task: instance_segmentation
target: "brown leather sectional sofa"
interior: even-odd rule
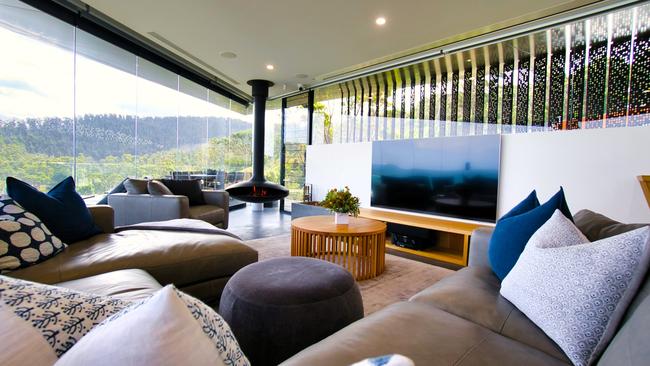
[[[364,358],[393,353],[403,354],[413,359],[416,365],[570,365],[569,361],[559,347],[522,313],[499,294],[500,282],[488,266],[487,249],[491,230],[476,230],[471,240],[469,266],[425,289],[407,301],[394,304],[352,324],[329,337],[305,349],[281,364],[285,366],[349,365]],[[12,276],[103,295],[110,295],[129,300],[143,299],[161,288],[161,284],[174,283],[181,289],[211,304],[218,300],[225,283],[238,269],[257,260],[257,252],[234,238],[207,234],[138,230],[113,233],[112,210],[107,206],[90,208],[95,221],[106,233],[71,245],[66,251],[45,262],[25,269],[12,272]],[[647,277],[626,313],[624,321],[597,364],[603,366],[648,364],[650,353],[647,331],[650,327],[650,284]],[[591,241],[633,229],[637,225],[623,225],[593,213],[581,211],[574,218],[577,225]]]
[[[415,365],[566,365],[571,363],[561,349],[521,312],[499,294],[500,282],[489,267],[487,249],[491,231],[483,229],[474,232],[471,240],[469,266],[445,278],[414,296],[408,301],[394,304],[352,324],[282,363],[283,366],[324,366],[349,365],[365,358],[395,353],[413,358]],[[650,285],[647,277],[628,310],[622,325],[600,359],[597,365],[645,365],[650,361],[650,343],[646,334],[650,326]],[[591,241],[634,229],[639,225],[624,225],[584,209],[575,215],[576,224]]]
[[[217,304],[224,286],[230,277],[239,269],[258,260],[258,252],[231,236],[202,233],[148,230],[133,230],[114,232],[113,209],[109,206],[94,206],[89,208],[96,224],[105,232],[82,241],[72,243],[60,254],[40,264],[11,272],[10,276],[47,284],[53,284],[103,295],[116,295],[123,298],[140,298],[150,295],[163,285],[173,283],[180,289],[212,305]]]

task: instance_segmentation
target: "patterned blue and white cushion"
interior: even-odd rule
[[[128,307],[131,303],[127,301],[94,295],[62,288],[25,281],[0,275],[0,340],[0,364],[8,365],[19,359],[21,364],[40,365],[50,364],[67,351],[95,326],[110,316]]]
[[[247,365],[248,361],[240,348],[236,339],[229,326],[219,314],[201,301],[174,288],[179,298],[183,301],[194,318],[196,319],[204,333],[214,344],[216,349],[221,355],[223,360],[226,365]]]
[[[530,239],[513,269],[502,282],[501,293],[557,343],[575,365],[590,365],[597,359],[614,335],[616,329],[646,274],[650,260],[650,227],[645,227],[615,236],[590,243],[578,229],[560,211],[556,211],[553,215]]]
[[[108,319],[83,338],[58,361],[56,365],[135,365],[149,364],[154,365],[225,365],[242,366],[249,365],[227,323],[211,308],[194,298],[177,290],[172,284],[160,290],[149,299],[124,310]]]
[[[46,260],[61,252],[67,245],[62,243],[60,239],[53,235],[41,220],[35,215],[27,211],[10,198],[2,198],[0,202],[0,273],[5,273],[9,271],[30,266]]]

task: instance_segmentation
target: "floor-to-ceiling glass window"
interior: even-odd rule
[[[154,177],[166,176],[176,169],[177,164],[179,95],[178,90],[178,75],[171,72],[143,59],[138,58],[137,107],[137,167],[139,176]]]
[[[226,186],[249,179],[252,175],[252,128],[251,111],[236,103],[231,102],[230,107],[230,111],[228,137],[228,149],[226,155],[226,169],[227,173],[226,180]]]
[[[77,55],[76,60],[75,106],[76,124],[75,130],[76,142],[76,178],[77,190],[83,194],[94,194],[107,191],[127,176],[136,176],[136,131],[137,109],[137,61],[136,56],[82,31],[77,31],[76,38]]]
[[[214,173],[215,177],[212,185],[219,190],[225,188],[227,175],[226,166],[226,161],[229,145],[229,141],[230,123],[233,113],[230,109],[230,100],[215,92],[208,91],[208,137],[207,160],[206,165],[208,172]]]
[[[205,176],[207,168],[208,110],[208,104],[206,101],[208,95],[207,88],[203,87],[184,78],[180,78],[179,87],[180,94],[179,99],[178,140],[178,145],[176,169],[183,172],[188,172],[189,178],[200,179],[205,182],[209,178]]]
[[[305,172],[306,150],[309,139],[309,121],[308,92],[294,97],[287,98],[284,113],[284,185],[290,192],[288,197],[283,200],[283,209],[290,212],[292,202],[302,202],[303,198],[303,191],[305,183]]]
[[[251,122],[250,109],[144,59],[15,0],[3,0],[0,4],[0,41],[3,51],[0,61],[0,192],[4,191],[5,176],[12,175],[45,190],[69,175],[74,176],[80,193],[99,197],[126,177],[174,177],[203,179],[207,188],[224,188],[229,184],[247,179],[251,172]]]
[[[338,86],[317,89],[315,92],[315,99],[313,111],[313,119],[312,144],[329,144],[336,143],[341,141],[342,123],[342,110],[340,89]]]
[[[0,191],[4,191],[5,177],[9,175],[16,176],[42,189],[47,189],[60,180],[74,173],[73,127],[74,110],[75,28],[35,10],[17,1],[1,1],[0,6],[0,48],[2,52],[0,59]]]
[[[276,183],[280,183],[280,171],[281,136],[282,120],[281,99],[275,99],[277,100],[266,102],[265,119],[265,139],[264,166],[265,178],[269,181]]]
[[[252,164],[252,127],[250,114],[245,107],[210,90],[208,100],[208,146],[206,167],[210,170],[210,174],[216,174],[214,185],[221,190],[230,185],[244,180],[250,177]]]

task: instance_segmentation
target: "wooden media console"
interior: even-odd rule
[[[447,218],[436,217],[419,215],[406,212],[399,212],[368,208],[362,208],[359,216],[384,222],[404,225],[434,230],[438,232],[438,240],[433,246],[420,250],[401,247],[396,245],[391,242],[390,238],[386,238],[386,248],[391,250],[414,255],[460,266],[467,266],[469,247],[469,240],[473,230],[483,227],[488,228],[494,226],[489,224],[474,223]]]

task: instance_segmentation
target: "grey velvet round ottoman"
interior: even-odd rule
[[[219,312],[232,329],[244,353],[254,366],[267,365],[276,365],[305,348],[321,340],[349,324],[363,317],[363,303],[357,284],[349,272],[337,265],[321,260],[304,257],[282,257],[251,264],[238,271],[228,282],[221,296]]]

